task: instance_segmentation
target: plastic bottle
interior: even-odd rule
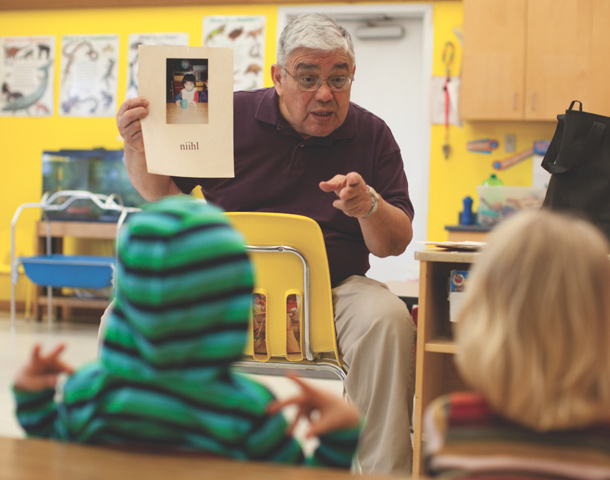
[[[477,223],[482,226],[491,227],[500,221],[502,208],[504,203],[502,189],[496,187],[504,186],[502,180],[492,173],[489,178],[483,181],[482,188],[478,188],[479,197],[479,201],[477,213]]]
[[[472,210],[473,200],[470,196],[466,196],[463,200],[463,210],[459,214],[459,225],[473,225],[475,222],[475,217]]]
[[[503,186],[503,182],[500,178],[499,179],[495,173],[492,173],[489,178],[483,181],[483,186]]]

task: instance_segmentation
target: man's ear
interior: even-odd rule
[[[282,69],[279,65],[275,64],[274,63],[271,67],[271,77],[278,95],[281,95],[282,91],[282,83],[283,79],[282,74]]]

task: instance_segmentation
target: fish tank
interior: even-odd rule
[[[88,150],[73,150],[43,151],[42,158],[43,193],[51,194],[62,190],[85,190],[95,194],[114,195],[117,203],[130,207],[140,207],[146,202],[135,189],[130,182],[124,162],[123,150],[108,150],[101,148]],[[64,211],[47,211],[47,217],[52,220],[117,222],[119,212],[104,211],[88,200],[77,200]]]

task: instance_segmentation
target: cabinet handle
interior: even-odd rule
[[[535,111],[535,107],[536,93],[534,90],[531,95],[531,110],[534,111]]]
[[[513,94],[513,110],[517,110],[517,93],[516,90]]]

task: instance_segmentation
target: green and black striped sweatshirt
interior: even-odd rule
[[[265,408],[275,397],[266,387],[234,371],[231,364],[241,357],[246,341],[254,273],[239,233],[234,230],[221,210],[192,198],[180,196],[165,199],[134,215],[120,235],[118,255],[115,306],[108,324],[99,360],[81,368],[67,380],[60,392],[50,389],[35,393],[15,391],[18,420],[28,435],[81,443],[144,446],[193,451],[241,459],[349,468],[357,445],[359,428],[336,431],[320,436],[320,443],[312,456],[306,457],[299,442],[287,434],[287,423],[282,414],[268,415]]]

